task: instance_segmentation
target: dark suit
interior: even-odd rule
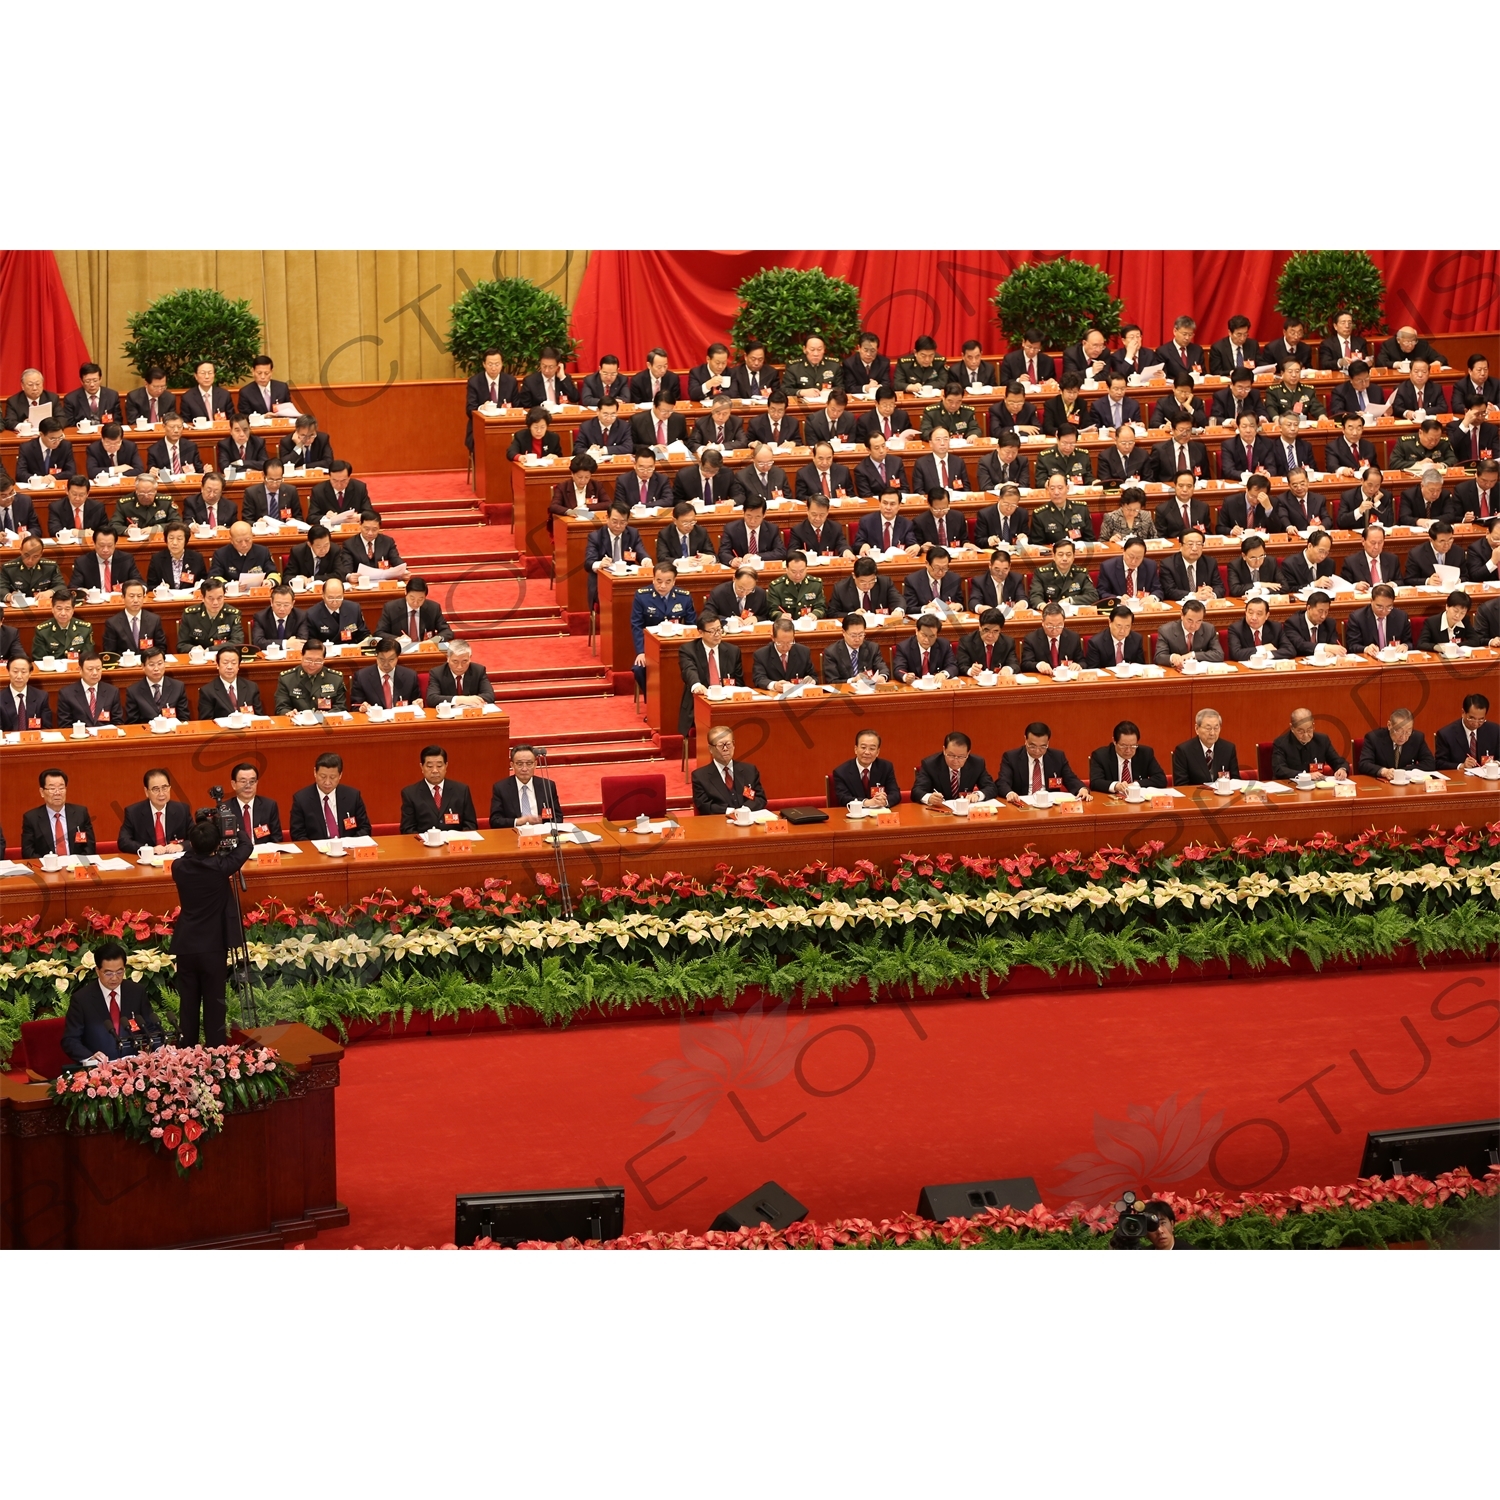
[[[241,835],[235,847],[202,857],[189,849],[170,867],[180,906],[169,947],[175,958],[174,986],[180,997],[180,1038],[186,1046],[197,1043],[201,1007],[206,1043],[211,1046],[227,1042],[225,1001],[226,955],[239,941],[242,925],[233,877],[251,855],[252,844]],[[280,842],[279,816],[275,841]]]
[[[630,378],[628,388],[630,401],[646,407],[648,416],[653,401],[651,373],[643,369]],[[682,399],[680,379],[675,372],[668,369],[661,378],[660,389],[671,395],[674,404]]]
[[[306,612],[295,606],[284,620],[278,620],[270,606],[256,613],[251,621],[250,644],[255,650],[262,650],[268,645],[284,645],[292,639],[306,640]]]
[[[1091,752],[1089,764],[1089,787],[1091,791],[1108,792],[1119,779],[1119,759],[1112,742]],[[1131,781],[1151,789],[1165,789],[1167,785],[1166,773],[1157,760],[1152,747],[1140,744],[1130,762]]]
[[[1488,539],[1482,537],[1473,542],[1465,553],[1465,577],[1468,581],[1478,583],[1495,580],[1496,570],[1500,568],[1500,548],[1492,547]]]
[[[952,452],[941,466],[936,454],[928,453],[917,458],[912,477],[912,489],[920,493],[925,493],[935,488],[968,490],[970,486],[965,458]]]
[[[1361,756],[1358,768],[1360,774],[1376,777],[1382,769],[1419,769],[1428,771],[1436,769],[1435,758],[1422,733],[1414,728],[1403,746],[1396,746],[1387,727],[1382,726],[1367,731],[1363,737]]]
[[[321,481],[313,487],[309,497],[306,519],[311,523],[318,523],[325,515],[354,510],[362,517],[372,513],[373,509],[365,482],[350,478],[346,484],[341,498],[337,493],[332,480]],[[296,493],[293,487],[284,484],[282,488]]]
[[[769,413],[761,413],[750,419],[748,430],[749,439],[756,442],[797,443],[800,439],[800,428],[796,417],[789,413],[784,415],[773,430]]]
[[[652,411],[648,409],[636,413],[631,419],[631,432],[634,445],[652,447],[658,446],[656,425]],[[666,418],[667,444],[686,440],[687,429],[685,418],[674,412]]]
[[[517,404],[529,408],[544,405],[547,400],[544,376],[537,370],[528,374],[521,383]],[[579,404],[579,392],[571,378],[558,368],[553,377],[555,404]]]
[[[869,438],[877,432],[889,437],[912,429],[911,421],[905,412],[898,409],[893,411],[889,420],[891,430],[890,434],[885,434],[885,420],[877,410],[866,412],[857,419],[855,427],[855,439],[861,443],[867,443]]]
[[[1221,389],[1214,397],[1210,409],[1211,418],[1224,425],[1235,427],[1239,416],[1247,411],[1259,417],[1264,413],[1264,402],[1259,391],[1252,387],[1243,398],[1237,401],[1232,388]]]
[[[190,722],[193,718],[184,684],[165,675],[160,681],[160,709],[150,684],[144,678],[130,684],[125,696],[125,710],[128,723],[148,723],[159,714],[161,708],[170,708],[175,718],[183,722]]]
[[[582,424],[575,439],[574,452],[586,452],[595,447],[600,447],[610,454],[629,454],[635,446],[630,424],[617,416],[611,424],[608,433],[604,431],[599,418],[590,418]]]
[[[1456,720],[1438,729],[1435,736],[1435,769],[1459,769],[1470,755],[1468,733],[1461,720]],[[1476,730],[1478,759],[1481,763],[1487,758],[1500,760],[1500,725],[1488,720]]]
[[[913,531],[916,540],[925,547],[940,545],[948,549],[960,548],[971,539],[968,519],[961,513],[951,508],[941,519],[942,523],[940,536],[939,518],[930,511],[924,511],[913,519]]]
[[[1213,744],[1211,761],[1204,753],[1202,743],[1195,736],[1175,747],[1172,758],[1173,786],[1180,787],[1209,784],[1225,773],[1233,779],[1239,779],[1240,775],[1235,744],[1221,738]]]
[[[92,481],[102,472],[111,469],[116,463],[127,466],[126,472],[132,476],[138,476],[144,471],[137,445],[128,438],[123,438],[113,458],[108,454],[101,439],[95,439],[86,450],[86,476]]]
[[[618,401],[625,399],[628,386],[627,377],[618,371],[607,387],[602,373],[596,370],[578,381],[578,401],[580,405],[598,409],[606,396],[612,396]],[[488,399],[488,386],[479,404]],[[481,373],[480,380],[485,378]]]
[[[856,420],[853,414],[846,410],[839,417],[836,424],[831,424],[827,410],[818,410],[808,417],[804,427],[806,444],[811,447],[820,442],[831,442],[836,436],[851,443],[855,441]]]
[[[815,464],[809,463],[798,470],[795,483],[795,497],[802,500],[824,493],[822,476]],[[828,494],[830,498],[841,494],[847,497],[855,496],[855,487],[850,470],[842,463],[835,461],[827,471]]]
[[[811,654],[808,648],[794,641],[787,653],[787,661],[784,670],[776,645],[772,643],[758,649],[752,657],[752,685],[758,689],[767,689],[775,683],[814,677]]]
[[[1176,444],[1170,439],[1155,445],[1152,451],[1150,478],[1168,485],[1173,484],[1177,471]],[[1205,444],[1197,439],[1191,439],[1186,446],[1189,466],[1196,475],[1203,478],[1212,477],[1209,455]]]
[[[200,687],[197,703],[199,721],[214,720],[228,716],[235,711],[221,678],[216,674]],[[246,711],[263,715],[264,709],[258,685],[242,674],[234,681],[234,689],[239,711]]]
[[[720,470],[720,480],[715,483],[715,496],[723,491],[738,505],[743,506],[750,498],[758,499],[768,504],[772,499],[792,497],[793,487],[785,472],[779,465],[774,464],[762,475],[753,464],[737,470],[731,475],[725,470]],[[721,482],[727,477],[731,481],[726,487]]]
[[[1027,372],[1027,359],[1023,349],[1017,348],[1010,351],[1003,359],[1000,370],[1000,379],[1006,383],[1029,378]],[[1054,378],[1058,372],[1051,356],[1044,352],[1038,352],[1035,362],[1038,385]]]
[[[1463,431],[1459,423],[1452,423],[1444,430],[1459,462],[1467,464],[1477,463],[1482,455],[1494,457],[1497,447],[1497,436],[1500,432],[1495,423],[1483,422],[1478,430],[1477,451],[1473,433]]]
[[[852,680],[857,675],[868,672],[873,673],[879,678],[889,680],[890,672],[880,648],[876,643],[867,639],[859,646],[856,663],[851,662],[851,653],[848,644],[842,640],[831,644],[825,649],[822,662],[823,682],[834,684]]]
[[[495,694],[484,666],[471,659],[463,675],[462,693],[460,693],[451,665],[446,661],[431,669],[424,701],[426,706],[435,707],[438,703],[448,701],[457,696],[480,696],[486,704],[495,703]]]
[[[1052,646],[1043,628],[1038,628],[1023,638],[1021,650],[1021,669],[1029,673],[1041,662],[1052,663]],[[1058,638],[1058,648],[1059,664],[1064,661],[1081,664],[1083,657],[1083,646],[1081,638],[1076,632],[1065,627]]]
[[[700,685],[707,687],[710,683],[708,649],[701,639],[684,644],[679,651],[679,666],[684,689],[679,709],[679,733],[685,736],[692,732],[694,724],[693,686]],[[716,649],[721,685],[745,686],[742,654],[738,645],[727,639],[720,642]],[[762,607],[765,598],[761,593]]]
[[[350,707],[355,708],[364,703],[385,707],[379,664],[371,664],[353,675],[349,698]],[[398,664],[393,674],[392,689],[393,705],[418,703],[422,700],[418,673]]]
[[[1280,565],[1281,581],[1286,592],[1294,594],[1311,585],[1316,577],[1333,576],[1336,570],[1331,554],[1317,565],[1316,572],[1303,550],[1284,559]]]
[[[9,511],[9,529],[18,532],[23,530],[34,535],[42,535],[32,499],[12,489],[7,501],[0,507],[0,511]],[[96,500],[91,503],[103,510],[102,504]],[[63,507],[65,514],[68,508],[64,499]],[[0,519],[0,528],[6,523]],[[107,517],[102,524],[108,524]]]
[[[1108,395],[1093,400],[1088,415],[1092,423],[1102,428],[1117,427]],[[1126,395],[1120,403],[1123,423],[1131,423],[1141,420],[1141,411],[1139,403],[1135,398]]]
[[[1450,537],[1450,544],[1446,553],[1440,558],[1431,542],[1420,543],[1407,555],[1403,582],[1409,585],[1424,584],[1439,564],[1460,567],[1460,578],[1464,561],[1464,554],[1457,541]]]
[[[121,854],[137,854],[143,848],[156,846],[157,842],[154,820],[155,812],[149,800],[144,799],[127,805],[117,843]],[[172,800],[167,803],[162,815],[166,843],[185,843],[192,823],[191,811],[185,803]]]
[[[23,816],[21,842],[21,859],[40,859],[43,855],[55,852],[52,816],[45,804],[28,809]],[[97,853],[95,837],[88,809],[83,805],[67,803],[63,809],[68,853],[81,855]]]
[[[1209,515],[1207,503],[1195,498],[1190,501],[1188,524],[1184,525],[1181,508],[1176,496],[1172,495],[1161,501],[1153,513],[1157,534],[1161,537],[1179,539],[1187,529],[1195,529],[1207,532]]]
[[[753,811],[765,809],[767,800],[755,765],[736,760],[731,763],[732,788],[725,782],[722,768],[715,762],[698,768],[691,774],[695,812],[700,816],[722,815],[732,808],[746,807]]]
[[[1408,411],[1421,410],[1428,416],[1448,412],[1449,408],[1446,396],[1436,380],[1430,378],[1420,393],[1409,379],[1396,388],[1390,406],[1390,414],[1399,420],[1404,420]]]
[[[1167,600],[1181,600],[1207,583],[1217,597],[1223,597],[1225,592],[1223,577],[1217,563],[1206,556],[1200,556],[1194,566],[1193,587],[1189,587],[1186,559],[1180,554],[1174,554],[1163,558],[1159,571],[1160,597]]]
[[[1204,352],[1201,346],[1192,341],[1184,348],[1180,348],[1173,339],[1157,348],[1155,362],[1164,365],[1163,375],[1171,382],[1180,374],[1189,373],[1195,368],[1202,370],[1204,363]]]
[[[613,562],[615,537],[606,524],[591,532],[586,541],[584,566],[587,571],[588,597],[591,606],[597,602],[598,584],[594,566],[601,562]],[[639,532],[628,524],[618,536],[621,562],[629,562],[629,554],[633,554],[637,564],[645,559],[645,550]]]
[[[955,670],[958,675],[967,675],[972,667],[998,672],[1009,666],[1014,671],[1018,665],[1014,644],[1003,633],[999,635],[992,647],[987,647],[978,629],[960,641],[955,654]]]
[[[79,986],[70,999],[63,1031],[59,1041],[62,1051],[76,1063],[99,1054],[111,1059],[134,1052],[131,1039],[162,1041],[161,1027],[150,1006],[144,985],[128,978],[123,981],[118,992],[120,1030],[117,1034],[110,1016],[106,993],[98,978],[92,978]]]
[[[700,501],[709,508],[731,501],[737,489],[737,480],[730,471],[722,467],[711,475],[696,465],[679,470],[673,481],[672,505],[686,501]]]
[[[296,434],[290,434],[282,438],[277,453],[284,465],[294,465],[299,467],[327,469],[335,457],[329,435],[319,432],[311,440],[310,447],[299,452]]]
[[[1013,605],[1026,597],[1027,588],[1024,576],[1015,571],[1007,572],[998,597],[993,573],[987,572],[972,578],[969,587],[969,601],[971,612],[979,612],[986,608],[997,608],[1003,605]]]
[[[1375,508],[1356,515],[1357,508],[1366,503],[1367,498],[1361,485],[1346,491],[1341,497],[1337,515],[1337,526],[1341,529],[1361,530],[1367,525],[1377,520],[1387,528],[1396,524],[1397,497],[1391,492],[1383,489],[1377,491]]]
[[[1246,661],[1255,655],[1257,649],[1251,629],[1243,618],[1230,624],[1227,630],[1228,651],[1226,656],[1229,661]],[[1281,627],[1268,618],[1262,625],[1260,645],[1264,646],[1279,647],[1281,636]]]
[[[791,529],[789,548],[803,550],[807,552],[837,556],[850,548],[844,528],[838,522],[830,518],[824,521],[821,528],[815,528],[810,519],[801,520]]]
[[[1466,621],[1451,629],[1448,627],[1445,610],[1424,620],[1417,644],[1419,649],[1432,652],[1439,644],[1472,645],[1482,643]]]
[[[1008,543],[1013,543],[1019,535],[1026,534],[1029,523],[1029,512],[1019,505],[1007,516],[1002,513],[998,503],[981,510],[973,520],[973,538],[980,546],[989,546],[992,538]]]
[[[1124,557],[1114,556],[1106,559],[1102,564],[1099,572],[1097,586],[1100,596],[1120,598],[1126,595],[1128,580]],[[1136,593],[1141,594],[1151,594],[1161,598],[1158,565],[1147,556],[1140,561],[1136,571]]]
[[[1031,793],[1031,765],[1024,746],[1002,753],[1000,773],[997,779],[997,794],[1002,798],[1012,791],[1024,796]],[[1062,789],[1075,794],[1083,788],[1083,783],[1072,770],[1064,753],[1049,747],[1042,759],[1042,769],[1046,790]]]
[[[76,474],[72,445],[65,439],[50,451],[46,450],[39,438],[34,438],[22,444],[17,455],[15,479],[18,484],[24,484],[30,477],[51,475],[64,478]]]
[[[469,787],[450,778],[442,783],[441,812],[435,804],[431,785],[424,779],[402,789],[400,833],[413,834],[435,829],[446,831],[478,831],[479,824]]]
[[[995,490],[1005,484],[1014,484],[1025,487],[1029,484],[1029,473],[1027,460],[1022,455],[1007,463],[1000,459],[998,452],[993,452],[984,455],[980,460],[978,471],[978,488],[985,490]],[[1106,454],[1100,454],[1101,470],[1103,463]]]
[[[521,815],[520,785],[516,777],[512,774],[493,783],[489,822],[490,829],[513,828]],[[535,813],[554,822],[565,821],[565,815],[555,782],[533,774],[529,787]]]
[[[1278,372],[1286,359],[1295,358],[1305,371],[1314,367],[1315,350],[1311,344],[1301,340],[1294,345],[1289,345],[1284,336],[1271,341],[1266,347],[1260,362],[1273,364]]]
[[[132,633],[127,613],[123,610],[105,621],[101,651],[106,652],[123,653],[127,651],[140,651],[153,644],[166,651],[168,647],[168,638],[159,616],[142,608],[139,617],[139,640]]]
[[[721,619],[737,618],[746,612],[758,620],[768,619],[770,615],[767,592],[758,585],[742,598],[737,597],[734,591],[733,580],[725,580],[716,586],[707,596],[706,609],[718,614]]]
[[[1215,534],[1230,536],[1235,527],[1268,531],[1274,528],[1277,515],[1276,502],[1266,493],[1266,504],[1257,504],[1254,518],[1247,512],[1248,491],[1229,495],[1221,502]]]
[[[151,403],[153,398],[144,386],[131,391],[126,397],[125,410],[125,424],[132,424],[143,418],[151,420]],[[161,419],[177,410],[177,397],[169,390],[165,390],[157,400],[157,420]]]
[[[960,576],[950,570],[942,576],[935,592],[931,575],[925,568],[907,576],[903,584],[903,606],[908,614],[914,617],[921,614],[938,596],[944,604],[962,606],[964,595],[963,581]]]
[[[913,803],[919,803],[932,792],[939,792],[945,800],[953,797],[952,772],[942,752],[922,759],[915,774],[911,795]],[[977,789],[985,799],[992,799],[997,795],[996,784],[989,775],[983,758],[971,753],[959,770],[958,797],[964,797]]]
[[[48,534],[53,537],[61,530],[74,528],[74,512],[65,496],[51,501],[48,508]],[[84,501],[83,516],[85,530],[100,531],[110,528],[110,520],[103,503],[92,496]],[[28,506],[32,503],[26,500]]]
[[[775,368],[767,363],[754,372],[742,365],[732,367],[727,372],[730,377],[730,394],[734,399],[747,400],[775,389],[779,383],[779,375]]]
[[[197,443],[184,434],[176,444],[179,462],[184,472],[190,469],[201,474],[203,467]],[[164,436],[152,444],[147,453],[147,465],[151,468],[171,471],[172,465],[170,446]]]
[[[309,543],[300,543],[289,550],[284,576],[288,578],[304,577],[319,583],[334,577],[342,581],[354,570],[354,562],[341,544],[331,541],[327,551],[321,558],[314,554]],[[400,605],[402,601],[394,600],[390,604]]]
[[[315,783],[299,790],[292,796],[289,837],[293,841],[303,839],[312,840],[329,838],[322,794]],[[340,784],[333,794],[333,806],[338,838],[371,836],[372,828],[361,793],[352,787]]]
[[[728,522],[724,527],[718,552],[718,561],[729,566],[741,557],[757,555],[765,559],[784,558],[785,550],[779,528],[769,521],[764,521],[758,526],[754,539],[750,536],[746,522],[742,518]]]
[[[216,550],[211,561],[211,575],[228,581],[238,578],[243,575],[258,572],[268,575],[276,571],[276,566],[273,556],[266,547],[256,541],[246,553],[241,553],[232,543],[228,543]]]
[[[80,386],[63,398],[61,411],[54,411],[54,415],[64,420],[67,426],[76,428],[81,421],[89,420],[101,423],[122,420],[121,404],[118,392],[102,384],[94,399]],[[91,400],[97,400],[97,411],[91,404]]]
[[[1208,371],[1210,375],[1230,377],[1236,368],[1243,367],[1252,369],[1260,363],[1258,342],[1252,338],[1247,337],[1242,345],[1237,347],[1227,335],[1210,346]]]
[[[1364,415],[1371,403],[1384,404],[1386,398],[1383,389],[1371,383],[1362,394],[1356,390],[1348,381],[1332,389],[1328,401],[1329,415],[1338,421],[1347,415]]]
[[[289,386],[284,382],[273,379],[269,381],[267,391],[263,391],[257,382],[253,379],[240,388],[237,397],[237,406],[239,413],[247,416],[253,413],[268,415],[274,406],[288,402],[290,398]]]
[[[24,721],[18,722],[14,690],[7,684],[0,687],[0,729],[8,732],[30,728],[32,719],[37,721],[36,728],[53,728],[53,716],[49,698],[46,692],[29,682],[25,700]]]
[[[851,759],[834,768],[832,774],[832,797],[834,805],[844,805],[854,801],[864,801],[867,796],[864,785],[864,773],[855,759]],[[888,806],[893,808],[900,804],[902,795],[893,763],[878,756],[868,769],[871,797],[877,788],[884,788]]]
[[[1345,623],[1345,647],[1352,654],[1362,654],[1369,645],[1380,646],[1379,627],[1372,608],[1368,605],[1349,616]],[[1410,619],[1406,612],[1394,606],[1385,617],[1385,640],[1388,645],[1401,644],[1410,648],[1412,644]]]
[[[856,552],[864,545],[883,549],[886,521],[878,511],[862,518],[852,540],[852,546]],[[917,539],[912,522],[905,516],[899,514],[890,521],[892,545],[898,548],[904,548],[914,544]]]
[[[239,507],[233,497],[222,493],[215,504],[214,514],[210,519],[205,501],[201,493],[188,492],[180,496],[183,520],[203,525],[209,524],[210,520],[216,529],[227,529],[240,519]],[[283,491],[290,491],[290,486],[283,486]]]
[[[949,366],[947,372],[948,382],[956,382],[966,387],[976,384],[994,387],[997,382],[997,367],[991,362],[981,359],[979,364],[972,372],[961,360]],[[1070,368],[1065,354],[1064,369]],[[1070,354],[1074,351],[1070,350],[1066,354]]]
[[[665,560],[681,561],[684,557],[695,557],[701,554],[715,555],[716,551],[711,535],[703,526],[695,524],[687,536],[685,552],[682,536],[674,524],[660,529],[656,541],[655,560],[659,562]]]
[[[98,555],[93,551],[80,556],[75,563],[69,585],[76,591],[81,588],[100,589],[102,582],[102,574]],[[120,592],[128,581],[142,581],[133,556],[117,549],[110,559],[110,576],[112,591]]]
[[[922,646],[914,633],[897,645],[893,654],[893,675],[898,681],[909,675],[920,678],[923,674],[922,661]],[[947,673],[950,677],[957,675],[955,653],[946,640],[939,636],[934,642],[928,653],[928,674],[935,676],[940,673]]]
[[[1336,334],[1331,334],[1323,339],[1318,351],[1318,368],[1329,371],[1339,369],[1340,361],[1346,358],[1341,342]],[[1354,336],[1349,341],[1350,349],[1349,360],[1368,360],[1368,345],[1362,337]]]
[[[642,497],[640,479],[633,469],[617,479],[615,485],[615,500],[622,500],[633,508],[638,505],[649,507],[670,507],[672,503],[671,490],[673,480],[664,472],[653,472],[648,483],[646,494]]]
[[[1090,637],[1085,650],[1085,667],[1103,670],[1116,665],[1116,642],[1107,628]],[[1124,662],[1145,664],[1146,658],[1141,636],[1133,630],[1121,642]]]
[[[1328,736],[1316,731],[1304,746],[1289,729],[1276,738],[1272,745],[1271,776],[1275,779],[1293,777],[1307,770],[1314,764],[1330,767],[1334,771],[1348,768],[1347,761],[1335,751]]]
[[[540,457],[561,456],[561,440],[557,433],[549,430],[538,440],[533,438],[528,427],[518,432],[507,449],[507,459],[513,461],[526,454],[536,454],[538,441],[540,445]]]
[[[493,400],[497,407],[503,408],[513,404],[518,384],[513,376],[503,371],[492,382],[482,368],[469,376],[466,385],[466,420],[465,443],[468,449],[473,450],[473,413],[481,406]],[[492,383],[495,388],[493,396],[491,390]]]
[[[1311,656],[1319,644],[1338,645],[1339,641],[1337,629],[1332,619],[1328,619],[1314,628],[1304,611],[1299,611],[1282,622],[1281,638],[1276,654],[1283,659]]]
[[[1443,500],[1437,508],[1441,513],[1438,517],[1456,524],[1467,514],[1472,513],[1481,524],[1500,512],[1500,486],[1493,487],[1482,495],[1476,480],[1470,479],[1459,484],[1453,491],[1444,493]]]
[[[1265,468],[1268,473],[1272,472],[1272,439],[1258,438],[1253,441],[1248,452],[1241,437],[1237,434],[1220,445],[1219,474],[1222,479],[1233,481],[1241,480],[1245,475]]]
[[[878,575],[858,581],[852,576],[842,579],[834,588],[828,612],[830,618],[838,619],[851,612],[891,612],[902,606],[893,582],[888,576]],[[862,596],[867,593],[871,602],[866,606]]]
[[[1372,443],[1364,439],[1360,439],[1357,452],[1342,434],[1329,440],[1325,448],[1325,472],[1334,472],[1345,467],[1359,472],[1375,460],[1375,451]]]
[[[877,463],[872,457],[866,457],[858,464],[854,475],[856,492],[862,498],[872,498],[889,489],[906,490],[905,466],[900,457],[888,454],[882,465]]]
[[[867,366],[855,351],[842,360],[843,388],[851,392],[863,392],[872,380],[880,385],[889,385],[891,377],[891,363],[886,356],[877,352],[873,361]]]
[[[195,419],[204,418],[212,421],[222,414],[227,418],[235,413],[234,398],[228,390],[214,385],[206,398],[199,386],[195,384],[182,395],[179,408],[185,423],[191,424]]]
[[[30,405],[29,400],[24,391],[18,391],[6,400],[4,411],[4,430],[13,431],[24,421],[28,420]],[[64,416],[62,398],[56,393],[45,388],[40,394],[38,405],[51,405],[52,409],[51,415],[61,420]]]
[[[429,597],[423,602],[418,613],[418,628],[421,636],[410,636],[414,640],[422,641],[430,639],[449,640],[454,634],[445,619],[440,605]],[[410,609],[406,600],[391,600],[384,607],[375,634],[397,637],[408,633]]]
[[[1288,488],[1277,497],[1273,524],[1275,529],[1282,530],[1293,527],[1303,531],[1316,526],[1327,527],[1330,523],[1327,514],[1325,497],[1319,492],[1310,489],[1300,501]]]
[[[367,545],[363,536],[357,534],[341,544],[357,568],[361,565],[374,568],[400,566],[401,560],[394,538],[378,533],[372,545]]]
[[[362,611],[358,605],[346,598],[341,604],[336,616],[321,599],[308,608],[303,623],[305,641],[352,642],[363,639],[367,632]]]

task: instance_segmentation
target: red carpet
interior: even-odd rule
[[[381,504],[411,500],[460,498],[470,502],[475,498],[464,470],[364,474],[360,476],[367,484],[372,501],[378,508]]]
[[[339,1184],[352,1224],[310,1243],[323,1247],[442,1243],[451,1236],[455,1193],[624,1182],[627,1193],[626,1229],[706,1227],[717,1212],[770,1178],[783,1183],[819,1218],[889,1215],[914,1208],[923,1183],[1033,1175],[1050,1205],[1110,1200],[1126,1187],[1272,1189],[1349,1180],[1357,1174],[1366,1131],[1500,1114],[1499,980],[1493,965],[1042,992],[999,1001],[887,1004],[677,1023],[657,1020],[354,1044],[346,1055],[338,1101]]]

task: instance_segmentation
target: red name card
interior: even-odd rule
[[[753,825],[753,831],[769,835],[786,834],[789,830],[789,824],[781,817],[767,823],[760,823]]]
[[[71,868],[72,878],[85,880],[89,879],[94,873],[94,867],[86,863],[81,863]]]
[[[1081,815],[1083,811],[1083,803],[1076,799],[1070,802],[1055,805],[1052,810],[1059,813],[1073,815]]]
[[[255,860],[258,867],[279,866],[282,862],[281,851],[275,851],[257,854]]]
[[[680,824],[661,830],[660,842],[685,841],[686,835],[684,827]]]
[[[474,839],[464,839],[466,840],[445,843],[442,847],[443,854],[470,854],[478,840]],[[535,844],[540,845],[547,841],[538,836],[533,836]]]
[[[1424,791],[1427,793],[1440,793],[1444,791],[1446,787],[1446,782],[1440,779],[1429,777],[1424,781]]]
[[[518,833],[517,838],[517,849],[537,849],[547,846],[549,841],[541,835],[536,834]]]
[[[1154,796],[1149,799],[1149,806],[1152,810],[1163,811],[1168,811],[1172,809],[1174,799],[1167,796]]]
[[[996,817],[996,807],[983,807],[976,805],[972,805],[968,815],[969,821],[992,819]]]
[[[379,846],[356,846],[352,852],[355,860],[374,860],[378,859],[380,852]]]
[[[884,810],[877,813],[873,820],[867,819],[866,822],[873,822],[874,826],[882,828],[887,828],[900,825],[900,816],[895,810]]]

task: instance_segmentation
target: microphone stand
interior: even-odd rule
[[[257,1008],[255,1004],[241,894],[248,890],[243,863],[235,872],[233,879],[235,890],[234,908],[238,932],[237,961],[231,964],[240,998],[243,1028],[249,1029],[259,1025]]]
[[[573,909],[565,863],[561,845],[561,835],[559,825],[554,816],[550,838],[554,853],[564,920],[572,920]]]

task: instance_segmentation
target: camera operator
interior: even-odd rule
[[[180,905],[169,949],[177,960],[176,982],[180,1001],[180,1045],[192,1046],[198,1043],[200,1004],[206,1045],[217,1046],[226,1044],[226,986],[227,954],[240,943],[241,923],[234,877],[252,853],[253,842],[237,831],[238,820],[231,806],[226,818],[224,807],[200,811],[189,833],[186,852],[171,865]]]
[[[108,941],[95,950],[95,977],[80,985],[71,998],[60,1043],[65,1054],[79,1064],[90,1066],[162,1044],[162,1033],[141,983],[126,980],[126,952],[118,942]]]
[[[1160,1199],[1137,1203],[1133,1193],[1126,1193],[1120,1206],[1121,1215],[1107,1247],[1113,1249],[1143,1249],[1170,1250],[1177,1248],[1175,1240],[1175,1215],[1170,1205]]]

